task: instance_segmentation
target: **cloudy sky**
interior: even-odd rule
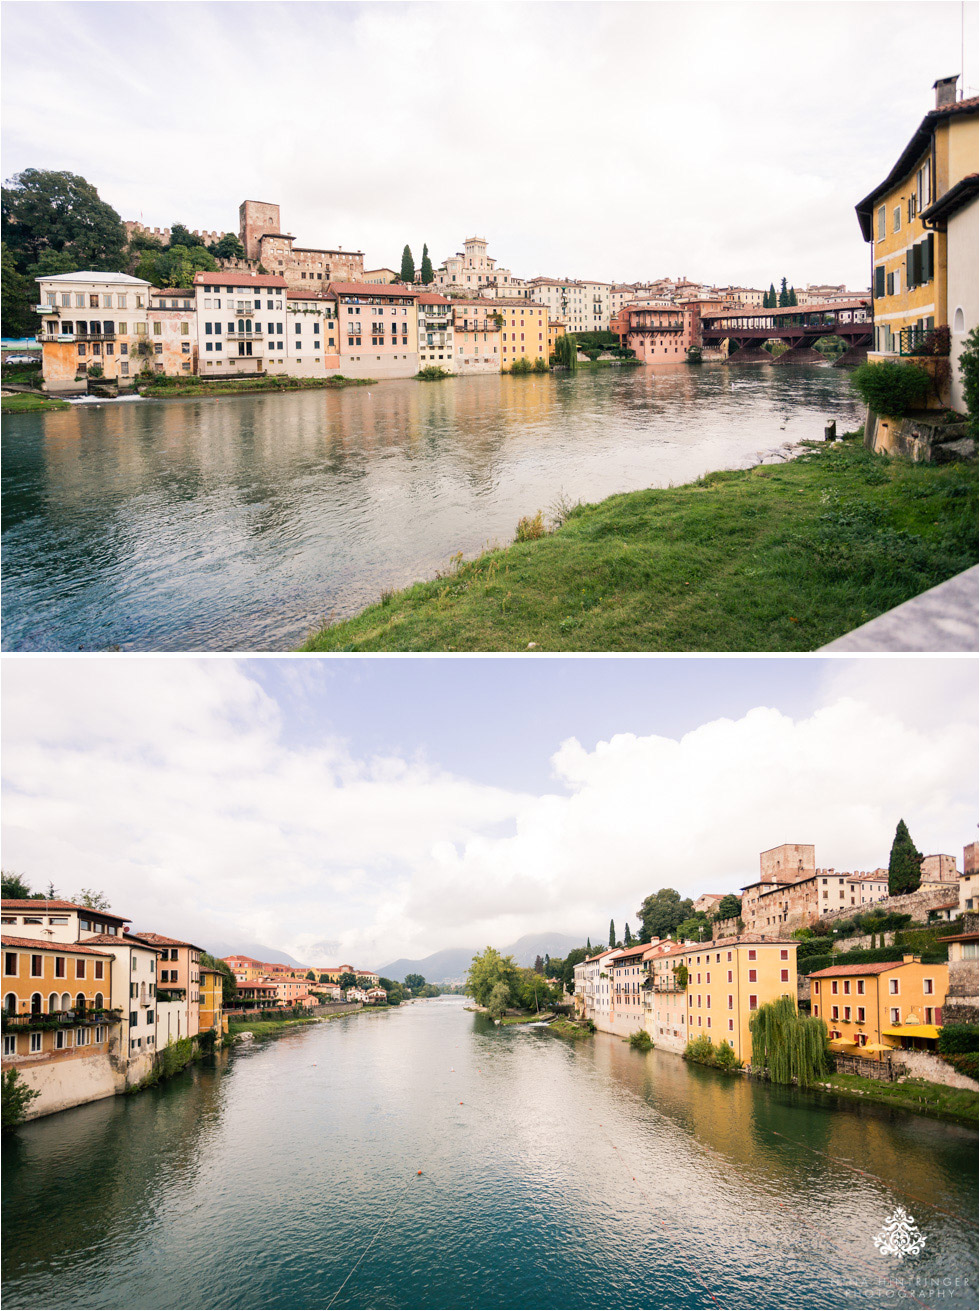
[[[886,173],[933,101],[932,82],[961,69],[961,4],[936,2],[606,3],[169,3],[48,3],[14,0],[4,7],[3,102],[4,177],[27,167],[69,170],[89,178],[126,220],[236,231],[238,206],[245,197],[281,203],[283,226],[305,245],[363,249],[368,267],[397,266],[406,241],[419,259],[424,240],[437,264],[474,233],[490,239],[490,253],[517,274],[628,280],[668,275],[763,286],[785,274],[796,286],[825,281],[866,288],[869,266],[853,207]],[[977,4],[965,5],[965,85],[977,92]]]
[[[956,853],[977,836],[977,698],[975,661],[963,658],[842,660],[811,658],[346,659],[109,658],[7,658],[3,702],[3,863],[41,889],[51,880],[62,895],[100,888],[136,928],[179,934],[202,944],[261,942],[308,962],[377,965],[450,947],[508,943],[527,931],[552,931],[603,939],[611,916],[631,920],[646,893],[671,885],[686,895],[736,889],[756,876],[759,851],[786,841],[815,843],[818,864],[851,871],[886,863],[896,821],[904,817],[921,851]]]

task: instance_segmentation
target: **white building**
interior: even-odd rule
[[[548,305],[550,318],[563,321],[569,333],[609,331],[612,283],[537,277],[529,280],[527,284],[530,299]]]
[[[438,367],[448,371],[456,371],[454,356],[453,310],[452,303],[447,297],[431,292],[420,292],[418,296],[418,346],[419,368]]]
[[[966,411],[963,383],[958,361],[965,347],[965,338],[978,324],[978,281],[980,274],[978,267],[978,175],[974,173],[958,182],[921,214],[922,222],[946,232],[946,301],[950,332],[951,394],[951,407],[962,414]]]
[[[509,295],[514,284],[509,270],[496,268],[497,261],[486,254],[488,243],[485,238],[472,237],[464,240],[464,250],[447,258],[441,266],[434,271],[433,289],[438,288],[450,294],[472,295],[481,293],[487,287],[500,288],[501,294]],[[415,280],[420,281],[420,273]]]
[[[286,358],[286,279],[280,276],[254,274],[241,270],[229,272],[198,272],[194,278],[195,304],[199,367],[198,372],[205,377],[225,376],[266,372],[267,355],[271,352],[277,360]]]
[[[42,318],[38,340],[42,347],[42,372],[45,388],[49,392],[84,390],[89,371],[96,365],[106,379],[122,378],[137,372],[139,368],[129,368],[133,345],[146,336],[150,282],[123,274],[92,270],[38,277],[38,303],[35,308]]]

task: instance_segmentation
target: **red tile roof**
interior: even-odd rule
[[[186,947],[200,951],[204,949],[195,944],[156,933],[145,931],[134,931],[131,936],[152,945],[179,947]]]
[[[901,966],[905,963],[900,959],[895,961],[880,963],[841,965],[824,968],[807,976],[810,978],[838,977],[863,974],[870,975],[877,975]]]
[[[194,275],[195,286],[200,285],[238,286],[253,287],[276,287],[283,288],[287,285],[285,280],[282,276],[258,275],[240,271],[228,273],[208,272],[199,272]]]
[[[53,911],[74,910],[86,913],[91,916],[100,916],[122,923],[130,922],[127,918],[105,910],[95,910],[94,908],[65,900],[55,899],[49,900],[28,898],[26,899],[3,899],[0,903],[0,909],[7,911],[37,912],[45,914]]]
[[[326,288],[328,292],[339,295],[393,296],[405,299],[415,299],[419,293],[412,289],[399,285],[377,283],[335,282],[331,281]]]
[[[435,293],[418,293],[418,302],[421,304],[451,305],[453,302],[448,298]]]
[[[105,934],[95,935],[85,939],[86,944],[95,943],[110,945],[126,945],[149,950],[154,949],[149,945],[124,932],[118,935]]]
[[[73,944],[57,943],[3,935],[0,942],[3,946],[49,950],[55,951],[61,954],[82,954],[110,958],[107,953],[102,952],[81,944]]]

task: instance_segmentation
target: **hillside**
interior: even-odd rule
[[[472,959],[482,948],[459,948],[443,949],[419,960],[402,958],[378,968],[379,974],[400,982],[407,973],[420,973],[430,982],[438,983],[464,977]],[[570,950],[583,944],[582,939],[559,933],[527,934],[509,945],[497,948],[504,955],[513,955],[518,965],[531,967],[538,955],[562,957]]]

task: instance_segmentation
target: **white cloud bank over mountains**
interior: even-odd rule
[[[51,879],[63,895],[100,887],[136,927],[182,934],[207,946],[209,939],[260,941],[306,960],[376,963],[472,942],[506,943],[529,931],[602,934],[611,915],[631,919],[644,894],[671,885],[686,895],[734,889],[756,875],[758,851],[784,841],[815,842],[818,863],[847,870],[885,864],[896,821],[904,816],[921,850],[958,850],[976,835],[976,699],[974,663],[966,660],[860,661],[833,664],[816,709],[795,718],[765,704],[765,662],[760,660],[760,705],[737,719],[714,719],[676,739],[620,734],[590,746],[576,740],[515,742],[515,750],[550,753],[554,784],[547,794],[534,795],[449,774],[435,762],[405,755],[363,757],[356,744],[329,736],[330,698],[341,694],[335,679],[303,670],[307,717],[325,726],[316,746],[298,745],[282,710],[246,667],[231,660],[91,659],[7,661],[4,703],[4,863],[40,889]],[[480,715],[458,727],[480,751]],[[479,691],[480,661],[473,661],[474,692]],[[354,678],[343,695],[358,695]]]

